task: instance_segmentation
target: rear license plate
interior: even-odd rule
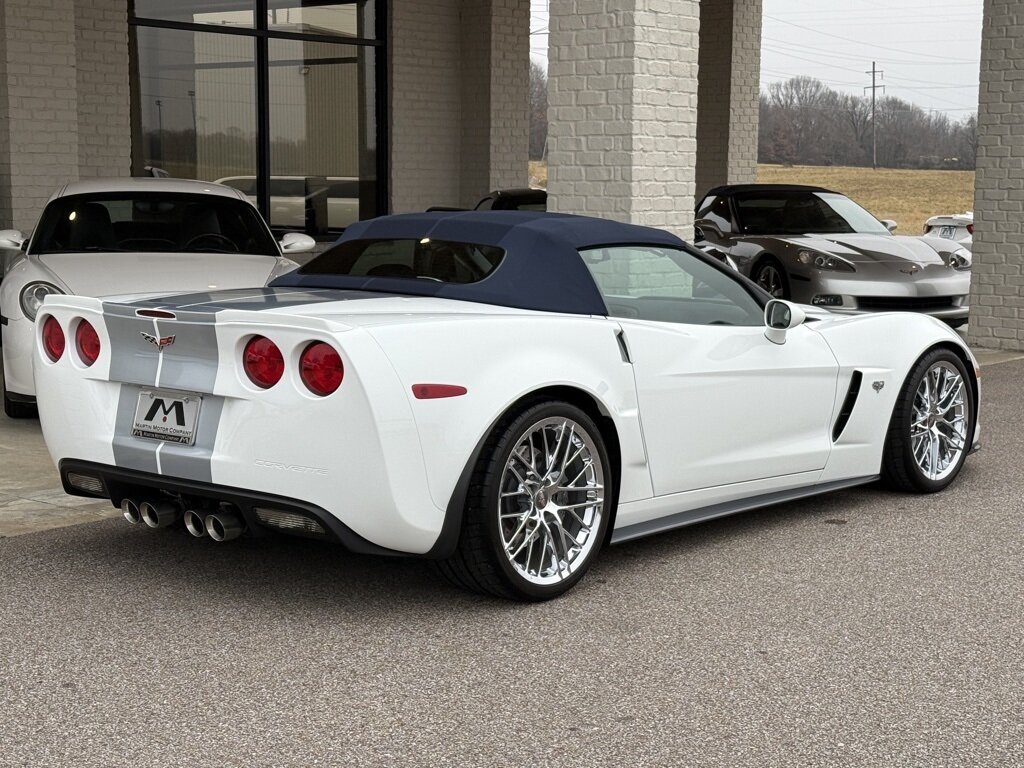
[[[953,239],[956,231],[956,227],[950,226],[943,226],[940,230],[939,237],[947,239]]]
[[[144,390],[140,392],[131,435],[136,437],[175,443],[190,446],[194,444],[202,396],[193,394],[169,393],[152,390]]]

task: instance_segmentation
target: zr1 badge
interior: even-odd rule
[[[194,445],[199,412],[202,401],[201,395],[162,392],[149,390],[144,390],[140,392],[131,435],[136,437],[175,443],[189,446]]]

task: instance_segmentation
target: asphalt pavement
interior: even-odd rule
[[[465,594],[440,582],[427,563],[353,556],[328,545],[285,539],[242,540],[222,545],[173,532],[140,530],[113,519],[0,539],[0,766],[405,766],[1024,766],[1024,505],[1021,476],[1024,447],[1024,360],[984,368],[983,446],[950,490],[934,496],[899,495],[868,487],[774,507],[607,549],[580,586],[560,600],[527,607]]]

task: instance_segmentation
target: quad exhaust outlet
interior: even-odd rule
[[[239,538],[246,530],[246,523],[237,507],[231,504],[224,503],[213,511],[208,507],[200,505],[186,508],[179,502],[164,498],[141,500],[130,498],[123,498],[120,506],[123,516],[128,523],[135,525],[143,523],[150,529],[168,528],[181,520],[189,534],[197,538],[208,536],[216,542],[230,541]]]

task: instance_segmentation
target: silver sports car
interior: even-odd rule
[[[930,314],[956,327],[967,322],[970,281],[971,253],[954,241],[933,237],[894,236],[895,222],[879,220],[844,195],[815,187],[788,185],[733,185],[711,189],[696,208],[696,244],[713,255],[731,257],[740,271],[777,298],[824,307],[837,312],[914,311]]]

